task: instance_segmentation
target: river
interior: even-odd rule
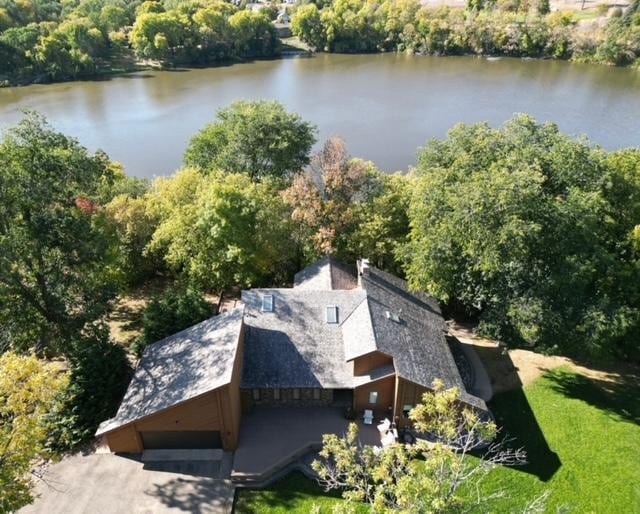
[[[428,57],[380,54],[376,55],[322,55],[230,65],[213,68],[172,71],[150,71],[100,80],[0,89],[0,127],[15,125],[25,107],[45,114],[54,127],[77,138],[91,150],[104,149],[112,159],[122,162],[128,173],[142,178],[168,174],[178,168],[189,137],[205,124],[213,120],[216,110],[238,99],[276,99],[318,126],[320,142],[332,134],[345,137],[352,155],[370,159],[385,171],[405,170],[415,162],[416,150],[431,137],[442,138],[455,123],[486,121],[497,127],[518,112],[528,112],[541,121],[554,121],[568,134],[585,136],[608,150],[640,145],[640,71],[555,61],[504,59],[489,60],[470,57]]]

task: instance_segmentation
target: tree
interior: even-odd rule
[[[408,279],[414,288],[430,292],[442,301],[461,306],[470,314],[479,316],[481,332],[511,344],[528,344],[585,356],[612,353],[626,356],[637,355],[636,335],[639,328],[639,268],[631,257],[627,236],[637,222],[638,211],[628,207],[620,211],[611,194],[613,180],[624,180],[628,198],[636,198],[636,183],[612,172],[602,151],[562,135],[554,124],[539,125],[528,116],[519,116],[500,129],[491,129],[485,124],[454,127],[446,141],[430,141],[420,154],[414,192],[410,203],[409,216],[411,225],[410,242],[401,251]]]
[[[335,137],[327,140],[322,150],[313,157],[310,171],[295,177],[291,186],[283,192],[283,198],[291,210],[291,218],[297,226],[297,238],[307,262],[325,255],[335,255],[346,260],[352,260],[355,256],[352,251],[361,249],[352,237],[359,224],[361,214],[367,212],[367,206],[380,191],[383,180],[382,174],[370,163],[350,157],[343,139]],[[367,250],[372,248],[367,244]]]
[[[466,488],[472,488],[498,464],[516,465],[525,463],[525,452],[520,449],[515,450],[506,448],[503,441],[493,443],[498,429],[492,421],[484,420],[474,409],[460,405],[460,391],[456,388],[445,389],[442,381],[435,379],[432,390],[423,394],[422,401],[409,413],[415,430],[430,440],[418,439],[415,445],[394,444],[382,450],[359,444],[357,424],[351,424],[346,435],[342,437],[333,434],[323,435],[323,448],[319,454],[322,459],[314,461],[312,465],[319,477],[319,482],[326,490],[340,489],[345,500],[368,503],[374,512],[443,513],[464,511],[479,504],[486,504],[500,496],[500,492],[474,498],[463,492]],[[481,458],[470,458],[470,451],[482,451]]]
[[[199,133],[190,140],[184,159],[187,166],[196,167],[206,170],[217,169],[232,173],[246,173],[254,180],[270,177],[287,180],[300,171],[309,161],[309,152],[315,141],[315,127],[301,119],[299,115],[287,112],[283,105],[277,102],[260,101],[256,102],[239,101],[217,112],[217,121],[204,127]]]
[[[229,17],[229,23],[234,35],[234,46],[236,55],[241,58],[249,58],[272,57],[278,53],[280,43],[274,26],[266,15],[261,13],[246,10],[242,10]]]
[[[313,48],[323,50],[326,45],[326,38],[320,15],[320,11],[314,3],[302,5],[295,12],[291,22],[291,29],[292,33]]]
[[[156,296],[152,299],[143,316],[143,334],[135,343],[136,353],[141,354],[146,346],[198,323],[210,317],[213,313],[212,305],[206,299],[202,292],[195,288],[179,284],[170,287],[161,294]]]
[[[64,352],[66,344],[102,315],[115,291],[114,270],[110,267],[112,242],[96,221],[100,216],[95,196],[101,181],[111,174],[110,163],[104,153],[90,154],[75,140],[52,130],[41,116],[30,113],[15,127],[7,132],[0,146],[0,298],[0,339],[6,346],[17,348],[33,347],[39,352],[57,353]]]
[[[203,177],[198,171],[186,169],[170,179],[158,179],[150,199],[150,213],[158,217],[159,225],[153,236],[149,250],[161,253],[170,268],[183,275],[192,283],[205,290],[219,291],[234,286],[251,287],[269,280],[284,279],[291,267],[291,244],[286,209],[274,186],[268,182],[253,183],[248,175],[213,172]]]
[[[57,408],[62,394],[68,385],[68,375],[61,370],[60,366],[40,360],[34,356],[21,356],[11,352],[0,355],[0,512],[14,512],[31,501],[31,481],[29,473],[35,459],[49,455],[44,444],[47,436],[46,425],[47,416]]]

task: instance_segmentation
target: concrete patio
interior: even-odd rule
[[[320,450],[323,434],[332,433],[340,435],[345,433],[350,422],[344,417],[342,409],[326,407],[288,408],[264,408],[256,408],[244,416],[241,428],[239,446],[235,454],[231,477],[236,482],[258,482],[281,470],[289,464],[313,450]],[[363,444],[380,445],[380,435],[375,425],[364,425],[359,418],[360,438]]]

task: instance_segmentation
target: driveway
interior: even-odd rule
[[[228,474],[227,470],[220,471],[221,462],[203,461],[193,462],[143,463],[137,459],[107,454],[90,454],[67,457],[47,469],[43,480],[37,480],[35,492],[38,496],[33,504],[19,511],[24,514],[70,514],[167,513],[202,513],[227,514],[232,511],[234,488],[229,480],[220,477]]]

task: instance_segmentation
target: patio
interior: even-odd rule
[[[238,448],[235,453],[234,462],[231,477],[235,482],[262,481],[311,451],[321,449],[322,435],[327,433],[344,434],[350,421],[345,418],[341,409],[326,407],[288,408],[275,408],[264,407],[256,408],[243,417]],[[361,418],[356,421],[360,429],[360,438],[363,444],[380,445],[380,435],[376,427],[376,421],[371,425],[364,425]]]

